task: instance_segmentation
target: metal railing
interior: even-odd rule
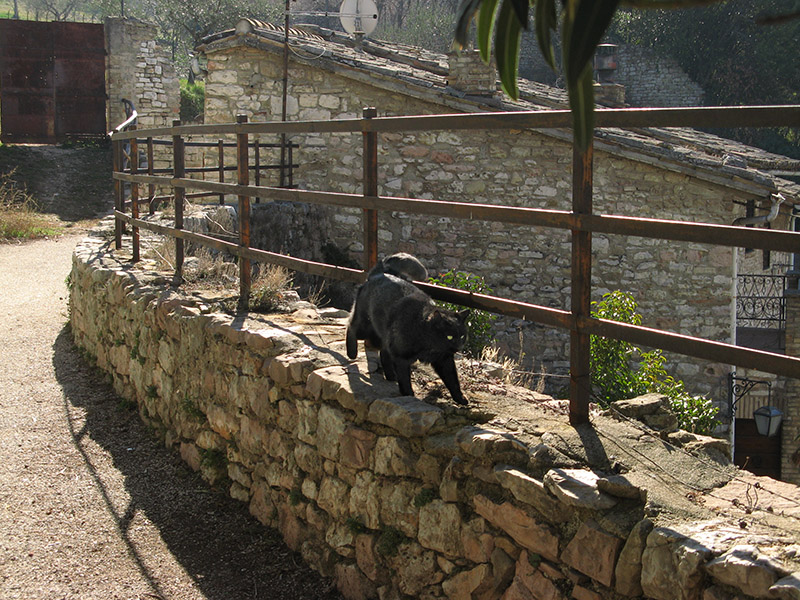
[[[240,258],[240,299],[247,300],[250,290],[250,261],[270,262],[305,273],[358,283],[364,280],[364,271],[299,259],[250,247],[249,217],[251,197],[363,209],[365,271],[378,260],[378,210],[498,222],[513,226],[533,226],[569,230],[572,234],[570,310],[563,310],[497,297],[420,284],[432,297],[570,331],[570,422],[575,425],[588,422],[590,397],[589,346],[591,334],[612,338],[704,359],[800,379],[800,358],[765,352],[670,332],[591,317],[592,234],[598,233],[800,253],[800,233],[742,227],[601,214],[592,212],[593,147],[583,151],[573,149],[572,210],[553,210],[382,196],[378,194],[378,133],[458,130],[571,128],[570,111],[516,112],[376,118],[374,109],[366,109],[363,118],[324,121],[249,123],[241,116],[235,124],[180,126],[114,134],[113,139],[116,157],[123,142],[138,135],[171,136],[175,155],[172,177],[120,172],[116,159],[114,176],[117,199],[116,247],[122,247],[122,223],[133,225],[134,260],[138,260],[138,227],[176,237],[176,273],[182,273],[184,239],[231,252]],[[351,133],[363,136],[363,194],[350,194],[249,185],[247,162],[249,134]],[[596,127],[749,127],[800,126],[800,106],[750,107],[597,110]],[[239,210],[239,244],[183,230],[183,201],[186,189],[237,195]],[[202,181],[186,177],[183,136],[235,134],[239,165],[237,183]],[[132,194],[139,184],[165,184],[174,187],[175,226],[170,228],[149,223],[123,211],[122,182],[131,182]]]
[[[787,283],[787,275],[755,274],[739,274],[737,280],[736,317],[737,327],[744,327],[778,329],[785,329],[786,315],[786,302],[784,293]]]

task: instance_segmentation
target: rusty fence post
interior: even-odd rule
[[[239,195],[238,200],[239,226],[239,244],[242,249],[250,246],[250,197],[246,195]],[[248,140],[248,133],[237,133],[237,162],[238,184],[245,186],[249,185]],[[249,300],[251,285],[251,272],[252,268],[251,261],[243,256],[239,256],[240,293],[239,304],[240,308],[247,308]],[[242,124],[247,123],[247,115],[237,115],[237,123]]]
[[[255,186],[260,186],[260,140],[258,136],[255,136],[254,144],[254,182]],[[255,203],[260,203],[260,197],[256,196],[255,199]]]
[[[130,167],[131,175],[135,175],[138,173],[139,157],[138,141],[135,137],[130,139]],[[131,181],[131,216],[135,219],[139,219],[139,183]],[[135,224],[132,228],[132,261],[137,263],[140,259],[140,236],[139,229]],[[131,125],[129,130],[136,131],[136,125]]]
[[[363,108],[363,196],[378,196],[378,149],[377,132],[368,130],[368,120],[377,117],[377,110],[373,107]],[[378,214],[376,209],[363,209],[364,229],[364,269],[368,271],[378,262]]]
[[[569,420],[573,426],[589,423],[589,406],[591,391],[590,362],[590,335],[578,331],[579,320],[584,317],[589,317],[591,309],[591,282],[592,240],[591,231],[572,230],[571,298],[571,308],[573,323],[570,340],[570,397]],[[591,142],[587,150],[581,151],[577,146],[573,146],[573,180],[572,209],[574,214],[587,215],[592,213],[593,148]]]
[[[116,140],[112,142],[113,154],[113,169],[116,173],[123,171],[123,154],[122,141]],[[114,179],[113,183],[114,187],[114,197],[115,211],[124,212],[124,183],[118,179]],[[122,246],[122,232],[123,228],[122,221],[119,217],[115,217],[115,247],[118,251]]]
[[[221,138],[218,142],[218,179],[220,183],[225,183],[224,147],[224,143]],[[221,192],[218,199],[220,205],[224,205],[225,201],[225,195]]]
[[[183,138],[178,134],[173,134],[173,170],[174,178],[179,179],[185,177],[185,148]],[[175,229],[179,230],[183,229],[183,216],[184,208],[185,188],[175,185],[174,190],[175,224]],[[175,257],[176,261],[175,268],[177,280],[182,278],[182,271],[184,259],[184,241],[180,238],[175,238]],[[181,121],[177,119],[172,122],[173,128],[180,127]]]

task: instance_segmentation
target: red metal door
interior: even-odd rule
[[[107,131],[105,120],[105,58],[103,25],[95,24],[52,22],[46,23],[12,20],[0,20],[0,139],[5,142],[29,142],[54,143],[72,135],[103,135]]]

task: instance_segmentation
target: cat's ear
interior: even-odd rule
[[[471,311],[469,309],[465,309],[457,313],[457,315],[460,321],[465,322],[466,322],[469,317]]]
[[[438,308],[433,308],[425,317],[425,321],[429,323],[434,324],[441,320],[442,314]]]

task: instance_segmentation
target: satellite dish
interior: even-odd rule
[[[341,23],[345,31],[350,34],[361,34],[368,35],[376,28],[377,24],[378,13],[377,6],[373,0],[343,0],[339,10]]]

